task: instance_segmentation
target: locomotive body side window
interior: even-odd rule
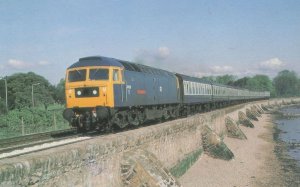
[[[119,81],[119,70],[115,69],[113,71],[113,81]]]

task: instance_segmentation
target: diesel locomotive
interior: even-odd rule
[[[67,68],[65,89],[66,99],[66,108],[63,114],[64,118],[69,121],[70,125],[77,128],[80,131],[111,129],[113,127],[124,128],[128,126],[137,126],[151,120],[166,120],[184,116],[222,106],[227,105],[254,100],[267,99],[271,96],[269,92],[256,92],[208,82],[195,77],[174,73],[164,70],[144,65],[106,57],[98,56],[92,56],[90,57],[80,58],[79,61]]]

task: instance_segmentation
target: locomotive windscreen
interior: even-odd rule
[[[84,69],[80,69],[82,70],[77,70],[69,71],[68,76],[68,81],[71,82],[85,81],[86,79],[86,70]]]
[[[101,69],[97,68],[99,69],[90,69],[89,75],[89,79],[92,80],[108,80],[109,76],[109,72],[108,69]]]

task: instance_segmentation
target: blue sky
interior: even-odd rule
[[[31,71],[46,77],[51,83],[55,84],[64,77],[65,69],[81,57],[95,55],[107,56],[141,63],[181,73],[197,76],[231,74],[241,77],[262,74],[273,76],[280,70],[289,69],[300,73],[300,1],[296,0],[198,0],[192,1],[172,0],[139,0],[133,1],[67,0],[63,1],[43,0],[0,0],[0,76],[10,75],[17,72],[26,72]]]

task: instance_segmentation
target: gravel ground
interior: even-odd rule
[[[179,179],[180,183],[185,187],[212,186],[232,187],[237,186],[257,186],[261,187],[268,186],[286,186],[283,179],[283,171],[279,160],[274,152],[276,144],[273,139],[274,125],[272,122],[271,115],[263,115],[258,122],[253,122],[255,129],[240,126],[241,130],[245,133],[248,139],[246,140],[241,140],[225,137],[224,141],[234,154],[235,158],[229,161],[214,159],[206,155],[202,155],[198,161],[181,177]]]

